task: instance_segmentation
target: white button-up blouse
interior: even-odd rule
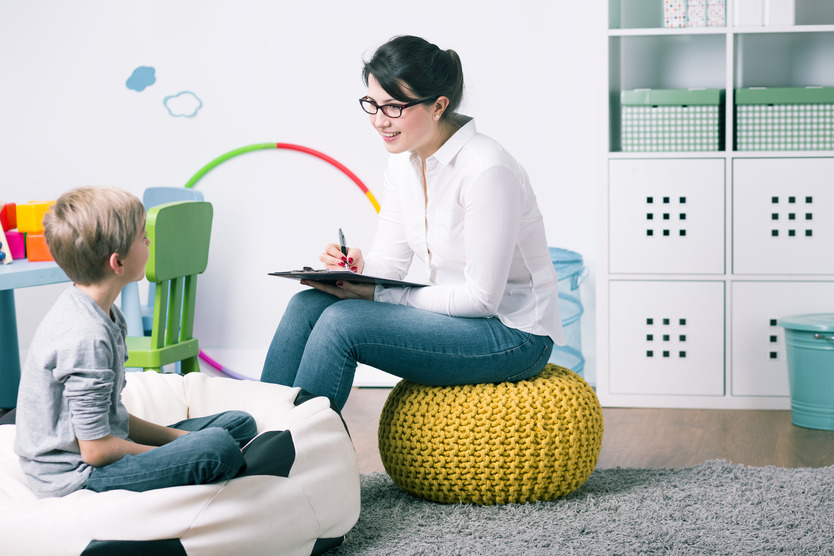
[[[558,345],[565,344],[558,308],[557,277],[548,250],[542,218],[526,172],[497,142],[477,132],[474,120],[469,119],[442,147],[426,160],[426,198],[423,193],[420,157],[413,153],[396,154],[390,157],[384,180],[384,194],[373,247],[365,256],[364,273],[398,279],[405,277],[415,255],[425,265],[431,286],[422,288],[377,286],[374,300],[404,305],[459,317],[497,317],[508,327],[538,335],[548,335]]]

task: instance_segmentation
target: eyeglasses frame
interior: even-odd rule
[[[414,101],[405,104],[393,103],[379,105],[374,101],[366,97],[359,98],[360,105],[364,112],[371,115],[376,115],[381,110],[386,117],[394,119],[401,117],[404,110],[410,107],[428,102],[437,100],[439,97],[428,98]],[[392,116],[387,113],[385,109],[389,107],[398,107],[400,110],[400,114],[396,116]],[[365,102],[369,103],[376,108],[376,111],[372,113],[365,109]]]

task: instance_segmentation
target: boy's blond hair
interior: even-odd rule
[[[63,193],[43,219],[45,238],[51,254],[59,266],[74,283],[88,285],[99,283],[110,273],[108,260],[113,253],[126,256],[145,220],[145,208],[137,197],[123,190],[107,187],[82,187]]]

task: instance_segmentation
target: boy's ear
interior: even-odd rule
[[[114,253],[110,255],[108,261],[108,265],[111,270],[117,275],[121,275],[124,271],[124,265],[118,253]]]

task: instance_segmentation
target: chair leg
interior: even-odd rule
[[[182,369],[181,371],[183,375],[192,372],[200,372],[199,361],[198,356],[188,358],[181,360],[182,365]]]

